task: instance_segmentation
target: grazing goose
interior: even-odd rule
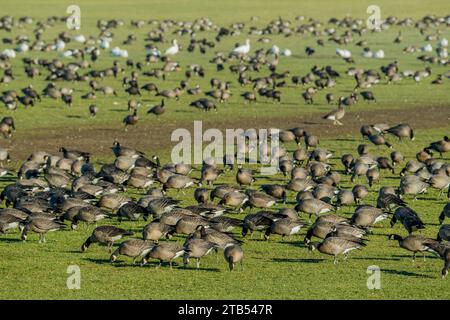
[[[389,217],[389,215],[380,209],[367,205],[358,206],[351,218],[351,223],[356,226],[364,228],[372,227],[377,223]]]
[[[228,244],[225,246],[224,253],[224,258],[227,263],[228,263],[230,272],[231,271],[233,271],[236,264],[237,263],[239,262],[241,266],[241,271],[243,271],[244,270],[243,265],[243,258],[244,254],[242,248],[237,244]]]
[[[245,194],[239,191],[236,190],[234,191],[229,192],[222,197],[218,204],[237,209],[240,211],[244,210],[242,209],[243,205],[249,200],[249,197]]]
[[[317,199],[304,199],[306,200],[302,200],[295,206],[295,210],[298,212],[302,212],[308,214],[309,214],[309,221],[311,221],[311,217],[313,214],[317,216],[319,216],[322,214],[335,210],[334,206],[321,200]]]
[[[48,232],[63,230],[66,226],[62,223],[58,221],[51,220],[43,218],[32,218],[34,219],[29,219],[22,231],[21,235],[21,239],[26,242],[29,233],[31,231],[35,232],[39,234],[39,243],[46,243],[45,234]]]
[[[306,235],[304,239],[304,243],[308,244],[313,236],[317,237],[321,239],[325,239],[328,234],[335,230],[337,224],[331,221],[321,220],[317,219],[313,225],[308,229]]]
[[[266,230],[264,237],[268,241],[271,234],[277,234],[282,236],[282,241],[284,241],[285,236],[290,236],[299,232],[300,230],[305,224],[297,220],[295,220],[288,218],[284,218],[272,222],[272,224]]]
[[[426,148],[425,149],[427,152],[431,154],[432,151],[436,151],[439,152],[441,159],[443,153],[450,152],[450,140],[446,135],[443,139],[435,142],[433,142]]]
[[[377,208],[390,211],[394,208],[401,206],[407,206],[407,203],[394,194],[388,193],[381,193],[382,189],[381,188],[377,199]]]
[[[223,170],[219,169],[214,165],[209,165],[205,164],[202,166],[201,175],[201,181],[203,184],[205,181],[208,185],[212,186],[214,181],[223,173]]]
[[[203,239],[212,243],[216,245],[216,247],[224,249],[228,244],[238,244],[241,242],[236,239],[230,234],[225,233],[215,230],[216,229],[207,228],[203,225],[199,225],[196,229],[196,232],[194,232],[195,237],[197,237]]]
[[[382,145],[386,145],[388,148],[392,148],[392,145],[387,141],[386,140],[383,135],[379,134],[373,134],[368,136],[369,141],[373,143],[374,145],[378,146]]]
[[[107,226],[100,226],[94,229],[92,233],[82,245],[81,247],[81,251],[84,252],[87,250],[92,243],[96,243],[107,244],[108,246],[109,253],[112,253],[112,247],[116,241],[120,240],[122,237],[132,235],[133,233],[117,227],[113,226],[105,225]]]
[[[113,152],[116,157],[122,156],[126,156],[134,158],[138,158],[139,156],[143,156],[144,154],[145,153],[141,152],[129,147],[121,145],[118,140],[114,140],[113,145],[111,148]]]
[[[132,221],[136,221],[140,219],[142,215],[147,213],[147,209],[133,202],[128,202],[123,205],[118,209],[117,213],[118,221],[121,222],[124,217]]]
[[[77,214],[73,217],[71,227],[73,230],[77,228],[79,222],[84,222],[86,228],[91,224],[97,225],[97,222],[107,217],[107,213],[96,207],[92,206],[87,206],[79,209]]]
[[[248,197],[248,201],[244,202],[243,209],[244,209],[248,207],[253,208],[267,208],[272,206],[276,203],[277,199],[271,196],[264,193],[259,192],[251,190],[247,191]]]
[[[361,241],[353,241],[337,237],[328,237],[321,243],[310,243],[308,247],[311,251],[316,249],[320,252],[326,254],[334,256],[334,264],[338,264],[338,258],[337,260],[338,255],[343,254],[345,261],[348,257],[348,253],[353,250],[361,249],[366,245]]]
[[[427,189],[430,185],[425,180],[418,176],[412,175],[410,176],[406,176],[401,178],[399,190],[400,197],[402,195],[412,195],[414,196],[414,200],[416,200],[418,195],[421,194],[425,193]]]
[[[0,214],[0,233],[5,235],[7,231],[13,229],[20,227],[20,223],[25,220],[23,219],[7,213],[4,213]]]
[[[150,241],[138,239],[130,239],[122,242],[119,246],[112,254],[110,258],[111,263],[115,262],[120,255],[124,255],[133,258],[133,264],[135,264],[138,257],[143,257],[147,255],[154,246],[154,244]]]
[[[169,262],[170,269],[172,269],[172,264],[173,260],[177,258],[182,256],[185,252],[183,246],[175,243],[169,242],[164,242],[154,246],[143,258],[140,264],[141,266],[145,265],[150,258],[159,260],[159,265],[158,263],[157,268],[161,266],[163,262]]]
[[[148,203],[147,208],[147,213],[143,215],[145,219],[149,216],[147,215],[151,215],[155,218],[159,218],[162,215],[168,212],[169,212],[178,205],[180,201],[178,200],[174,200],[170,198],[163,197],[159,197],[157,198],[152,200]]]
[[[242,227],[243,223],[241,220],[233,218],[222,216],[218,216],[220,217],[215,217],[209,220],[209,223],[212,228],[220,232],[227,233],[227,232],[231,232],[237,227]]]
[[[198,226],[202,225],[205,226],[209,224],[207,220],[200,216],[196,215],[186,215],[177,221],[177,222],[175,226],[175,232],[179,234],[186,234],[186,235],[194,233],[197,230]]]
[[[163,191],[167,191],[169,188],[178,190],[188,188],[194,185],[194,180],[187,176],[178,174],[173,174],[175,175],[170,176],[167,180],[163,185]]]
[[[172,226],[164,223],[159,219],[155,219],[144,227],[142,233],[144,241],[145,240],[149,240],[157,242],[162,237],[170,238],[175,230],[176,229]]]
[[[197,238],[190,238],[185,242],[184,247],[183,264],[184,262],[185,268],[189,263],[189,259],[192,258],[196,259],[196,268],[199,269],[200,267],[200,259],[210,253],[212,249],[216,248],[216,245],[206,240]]]
[[[197,188],[194,192],[194,199],[198,202],[196,203],[203,204],[208,203],[210,196],[210,192],[208,189],[202,188]]]
[[[433,239],[424,237],[420,235],[410,235],[404,238],[396,234],[392,234],[388,236],[388,240],[394,240],[398,241],[400,247],[409,251],[413,252],[413,262],[415,262],[417,252],[423,252],[423,253],[427,251],[435,253],[431,246],[435,245],[439,242]],[[425,253],[423,257],[425,261]]]
[[[403,123],[387,129],[385,131],[391,134],[397,136],[401,141],[402,139],[403,138],[408,138],[412,140],[412,142],[415,138],[413,130],[409,124]]]
[[[396,223],[398,219],[398,221],[400,221],[408,232],[410,235],[414,230],[424,229],[425,227],[424,223],[421,220],[419,216],[415,211],[410,208],[406,207],[398,207],[395,211],[390,223],[392,228]]]
[[[249,214],[244,217],[242,228],[242,236],[245,237],[249,230],[251,234],[251,238],[253,238],[253,231],[262,231],[269,227],[272,223],[274,221],[283,217],[279,216],[267,211],[261,211],[255,214]]]

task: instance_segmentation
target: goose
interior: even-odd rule
[[[319,243],[310,243],[307,248],[312,251],[313,250],[317,250],[321,253],[334,256],[334,264],[338,264],[338,255],[343,254],[345,261],[348,257],[348,253],[353,250],[362,249],[365,245],[361,240],[357,241],[353,241],[345,239],[338,237],[327,237],[323,242]]]
[[[294,220],[290,218],[284,218],[272,222],[272,223],[266,230],[264,237],[268,241],[271,234],[277,234],[282,236],[282,241],[284,241],[285,236],[290,236],[299,232],[300,230],[305,224],[297,220]]]
[[[227,244],[224,249],[224,258],[227,263],[228,263],[229,269],[231,271],[233,271],[236,264],[240,262],[241,270],[242,271],[244,270],[243,265],[243,260],[244,254],[242,248],[237,244]]]
[[[194,185],[194,180],[191,178],[183,175],[177,174],[173,174],[175,175],[170,176],[167,180],[163,185],[163,191],[167,191],[169,189],[174,189],[178,190],[188,188]]]
[[[439,222],[441,225],[444,221],[446,217],[450,217],[450,203],[447,203],[444,207],[439,216]]]
[[[232,244],[238,244],[242,241],[240,241],[236,239],[230,234],[225,233],[209,228],[209,225],[207,228],[203,225],[200,225],[196,227],[196,232],[194,232],[194,236],[196,237],[200,236],[199,238],[203,239],[212,243],[218,248],[220,248],[224,249],[227,245]]]
[[[424,237],[420,235],[410,235],[404,238],[396,234],[392,234],[388,236],[388,240],[394,240],[398,241],[400,247],[409,251],[413,252],[413,262],[415,262],[417,252],[423,252],[424,254],[427,251],[431,252],[436,253],[436,252],[432,247],[437,244],[437,241],[433,239]],[[423,256],[425,261],[425,254]]]
[[[416,173],[425,167],[425,164],[421,162],[414,160],[409,160],[406,164],[404,168],[401,170],[400,175],[403,176],[404,176],[406,172]]]
[[[262,185],[261,188],[264,192],[273,197],[278,199],[283,200],[283,203],[286,203],[287,196],[286,192],[286,188],[284,186],[275,184],[269,184],[265,185]]]
[[[416,200],[418,195],[421,194],[425,193],[428,188],[431,185],[419,176],[412,175],[410,176],[405,176],[401,178],[399,190],[400,195],[412,195],[414,196],[414,200]]]
[[[170,238],[175,231],[175,227],[164,223],[159,219],[155,219],[150,223],[145,226],[144,227],[142,231],[143,239],[158,242],[159,239],[163,237]]]
[[[116,157],[123,156],[127,156],[136,158],[140,156],[143,156],[144,154],[143,152],[136,150],[130,147],[124,146],[119,143],[120,142],[116,140],[113,142],[113,146],[111,148],[113,152]]]
[[[203,164],[201,171],[201,181],[202,183],[206,182],[208,185],[212,186],[214,181],[223,173],[223,170],[219,169],[214,165]]]
[[[150,214],[155,218],[157,218],[166,213],[171,211],[178,205],[180,201],[178,200],[174,200],[170,198],[162,197],[158,197],[148,202],[148,204],[146,208],[147,212],[143,215],[145,220]]]
[[[162,98],[161,103],[162,104],[156,105],[150,108],[147,112],[147,113],[151,113],[157,116],[158,116],[162,115],[165,111],[165,107],[164,98],[163,100]]]
[[[403,162],[404,158],[403,154],[401,152],[397,151],[394,151],[390,153],[390,157],[392,161],[392,166],[394,167],[398,164],[402,162]],[[393,172],[394,174],[394,170],[393,168]]]
[[[366,176],[368,181],[369,187],[372,187],[374,183],[379,183],[380,175],[380,173],[378,169],[376,168],[369,168],[366,172]]]
[[[196,268],[199,269],[200,267],[200,259],[210,253],[212,249],[216,248],[216,245],[206,240],[197,238],[191,238],[186,241],[184,245],[184,250],[183,261],[185,268],[189,263],[189,259],[192,258],[196,259]]]
[[[443,173],[439,174],[436,174],[430,177],[427,181],[430,185],[432,187],[440,191],[438,196],[439,198],[442,196],[444,189],[450,187],[450,178],[447,174]]]
[[[99,208],[110,209],[112,212],[118,210],[120,207],[129,202],[133,200],[129,197],[125,196],[121,194],[106,194],[102,196],[99,198],[97,205]]]
[[[251,169],[245,169],[240,165],[239,164],[238,170],[236,174],[236,180],[237,182],[240,186],[245,185],[250,185],[256,180],[253,178],[253,174]]]
[[[343,118],[345,115],[345,110],[343,106],[339,106],[338,108],[323,116],[323,119],[329,120],[333,121],[333,124],[336,125],[343,125],[339,120],[343,119]]]
[[[64,224],[58,221],[51,220],[43,218],[34,218],[28,220],[23,229],[21,233],[21,240],[26,241],[28,237],[28,233],[31,231],[35,232],[39,234],[39,243],[46,243],[45,235],[46,233],[61,230],[65,228]]]
[[[171,56],[176,55],[179,51],[179,46],[176,39],[173,39],[172,42],[172,46],[167,49],[166,50],[164,54],[166,56]]]
[[[137,114],[137,110],[135,109],[132,115],[128,115],[124,118],[122,122],[124,123],[125,127],[125,131],[129,130],[128,129],[128,126],[132,125],[136,125],[139,119],[138,115]]]
[[[438,232],[436,240],[439,242],[446,241],[450,241],[450,224],[444,224],[443,226],[442,224]]]
[[[65,159],[66,158],[72,160],[85,160],[90,157],[90,154],[87,152],[80,151],[76,150],[67,150],[66,148],[62,147],[59,150],[59,152],[62,152]]]
[[[135,166],[135,164],[136,158],[134,158],[127,156],[120,156],[116,158],[114,162],[114,166],[118,169],[124,171],[131,171]]]
[[[237,190],[236,190],[229,192],[222,197],[218,204],[237,209],[242,212],[242,208],[245,203],[249,200],[249,197],[245,194]]]
[[[400,141],[403,138],[408,138],[412,141],[416,140],[414,134],[413,130],[410,125],[405,123],[402,123],[388,129],[384,131],[387,132],[398,137]]]
[[[373,134],[368,136],[369,141],[373,143],[374,145],[378,146],[382,145],[386,145],[388,148],[392,148],[392,145],[387,141],[386,140],[383,135],[377,134]]]
[[[213,200],[216,198],[223,199],[224,196],[229,193],[234,191],[238,191],[235,187],[228,185],[220,185],[218,186],[212,190],[210,194],[211,200]]]
[[[138,109],[141,105],[141,103],[134,99],[130,99],[128,102],[128,111],[133,110],[134,110]]]
[[[121,222],[124,217],[132,221],[136,221],[140,219],[143,214],[147,213],[147,210],[141,206],[133,202],[128,202],[123,205],[118,209],[117,213],[118,221]]]
[[[429,153],[431,153],[433,151],[438,151],[442,159],[442,153],[450,152],[450,140],[446,135],[443,139],[435,142],[430,143],[430,144],[427,148],[423,149],[425,150]]]
[[[0,233],[5,235],[8,230],[15,229],[21,227],[20,223],[25,220],[21,218],[7,213],[4,213],[0,214]]]
[[[422,221],[419,216],[415,211],[408,207],[398,207],[395,211],[390,223],[391,227],[392,227],[396,224],[397,220],[400,221],[408,232],[410,235],[414,230],[424,229],[425,227],[424,223]]]
[[[377,208],[390,211],[394,208],[401,206],[407,206],[407,203],[398,197],[397,195],[389,193],[381,193],[382,189],[381,188],[377,199]]]
[[[376,99],[372,92],[370,91],[361,91],[360,94],[363,98],[364,101],[374,101],[376,104]]]
[[[250,40],[248,39],[247,38],[244,45],[237,46],[232,50],[232,54],[240,56],[244,56],[248,54],[250,51]]]
[[[241,220],[233,218],[222,216],[218,216],[220,217],[215,217],[209,220],[209,223],[212,228],[220,232],[227,233],[232,231],[237,227],[242,227],[243,222]]]
[[[133,172],[129,178],[126,182],[126,185],[129,186],[136,188],[142,189],[146,190],[145,189],[152,185],[155,181],[153,178],[149,178],[147,173],[146,175],[134,173],[137,168],[143,168],[141,167],[134,167]]]
[[[202,204],[206,203],[209,201],[210,195],[209,190],[204,188],[197,188],[194,192],[194,199],[198,202],[196,203]]]
[[[336,205],[337,203],[337,209],[342,206],[345,205],[353,205],[355,202],[355,198],[353,192],[349,190],[339,190],[339,192],[337,195],[337,200]]]
[[[88,225],[93,223],[96,227],[97,222],[107,217],[107,213],[96,207],[90,206],[81,207],[77,214],[73,217],[71,227],[74,231],[76,229],[80,221],[85,223],[85,227],[88,227]]]
[[[111,263],[115,262],[120,255],[124,255],[133,258],[133,265],[135,264],[138,257],[143,257],[147,255],[154,246],[154,245],[151,241],[138,239],[128,239],[130,240],[123,241],[115,251],[111,254],[110,261]]]
[[[377,223],[388,218],[390,216],[382,210],[368,205],[361,205],[356,208],[355,212],[351,218],[351,223],[356,226],[363,228],[373,227]]]
[[[274,214],[268,211],[261,211],[255,214],[249,214],[244,217],[242,228],[242,236],[245,237],[250,230],[252,239],[254,231],[263,231],[269,227],[272,223],[274,221],[283,217],[282,215]]]
[[[253,208],[267,208],[272,206],[276,203],[277,199],[265,193],[257,192],[258,191],[249,190],[247,193],[248,197],[248,201],[244,202],[243,209],[244,209],[248,207]]]
[[[176,233],[181,234],[192,234],[196,230],[199,225],[203,225],[205,226],[209,224],[207,220],[200,216],[196,215],[186,215],[179,219],[176,224],[175,229]]]
[[[302,212],[308,214],[309,214],[309,221],[311,221],[311,218],[312,214],[318,216],[325,213],[336,210],[334,206],[323,201],[318,199],[304,199],[306,200],[302,200],[295,206],[295,210],[298,212]]]
[[[143,258],[140,264],[142,266],[144,266],[150,258],[159,260],[159,264],[156,266],[157,268],[161,266],[163,262],[169,262],[170,269],[172,269],[172,264],[173,260],[177,258],[182,256],[185,252],[183,246],[176,243],[168,242],[164,242],[154,246]]]
[[[94,229],[92,233],[82,245],[81,247],[81,251],[84,252],[87,250],[92,243],[99,243],[108,245],[108,249],[110,254],[112,253],[112,247],[116,241],[120,240],[123,237],[132,235],[133,233],[117,227],[108,225],[100,226]]]

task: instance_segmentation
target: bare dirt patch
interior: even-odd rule
[[[24,132],[19,129],[9,143],[11,150],[12,159],[24,160],[32,151],[44,150],[56,154],[61,146],[90,152],[98,157],[108,157],[112,155],[110,148],[114,139],[117,138],[123,145],[130,145],[145,152],[149,155],[166,151],[175,143],[170,140],[172,131],[181,127],[193,131],[193,122],[185,122],[181,123],[160,121],[152,124],[142,122],[125,132],[122,126],[85,127],[77,129],[67,128],[45,129],[36,129]],[[287,117],[282,114],[275,114],[269,119],[260,117],[255,113],[253,118],[248,116],[234,119],[226,118],[219,122],[203,119],[203,130],[214,127],[223,130],[227,128],[257,129],[275,127],[283,128],[302,127],[321,137],[338,137],[346,135],[357,135],[362,124],[381,123],[395,124],[405,122],[409,123],[413,128],[419,129],[442,128],[450,128],[450,106],[423,107],[408,108],[393,110],[371,110],[359,112],[348,112],[343,120],[344,126],[333,126],[331,122],[322,119],[321,114],[317,113],[295,117]],[[450,130],[444,130],[443,134],[448,134]]]

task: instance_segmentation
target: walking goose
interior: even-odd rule
[[[175,231],[175,228],[172,226],[164,223],[159,219],[155,219],[144,227],[142,233],[144,241],[145,240],[149,240],[153,241],[158,242],[159,239],[163,237],[170,238]]]
[[[424,224],[417,213],[415,211],[408,207],[398,207],[395,211],[390,223],[392,228],[396,223],[398,219],[398,221],[400,221],[408,232],[410,234],[414,231],[425,228]]]
[[[169,262],[170,269],[172,269],[172,263],[175,258],[181,257],[184,253],[184,247],[176,243],[170,242],[164,242],[154,246],[143,258],[140,264],[142,266],[144,266],[150,258],[159,260],[159,265],[158,263],[157,268],[161,266],[163,262]]]
[[[268,241],[271,234],[277,234],[282,236],[282,241],[284,241],[285,236],[290,236],[299,232],[300,230],[305,224],[298,220],[294,220],[290,218],[284,218],[272,222],[272,224],[266,230],[264,237]]]
[[[199,269],[200,267],[200,259],[210,253],[212,249],[216,247],[216,245],[206,240],[197,238],[190,238],[185,242],[184,247],[183,264],[184,262],[185,268],[189,263],[189,259],[192,258],[196,259],[196,268]]]
[[[351,223],[356,226],[364,228],[372,227],[377,223],[388,218],[390,216],[384,212],[380,209],[367,205],[358,206],[351,218]]]
[[[318,199],[304,199],[306,200],[302,200],[295,206],[295,210],[298,212],[302,212],[308,214],[309,214],[309,221],[311,221],[311,217],[313,214],[317,216],[319,216],[322,214],[335,210],[334,206],[323,201]]]
[[[62,230],[66,227],[62,222],[56,221],[43,218],[33,218],[28,221],[22,231],[21,236],[22,241],[26,241],[28,237],[28,233],[31,231],[35,232],[39,234],[39,243],[46,243],[45,235],[47,232],[51,232],[55,231]]]
[[[224,253],[224,257],[229,266],[229,271],[233,271],[236,264],[237,263],[239,262],[241,266],[241,271],[243,271],[243,258],[244,254],[242,248],[237,244],[228,244],[225,246]]]

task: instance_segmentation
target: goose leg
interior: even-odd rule
[[[241,271],[244,271],[243,260],[243,258],[240,262],[241,267]]]
[[[336,265],[338,262],[337,256],[335,256],[334,259],[334,264]]]
[[[200,267],[200,258],[197,258],[196,264],[196,268],[199,269]]]
[[[415,262],[416,256],[416,252],[414,252],[413,255],[413,260],[411,261]]]

